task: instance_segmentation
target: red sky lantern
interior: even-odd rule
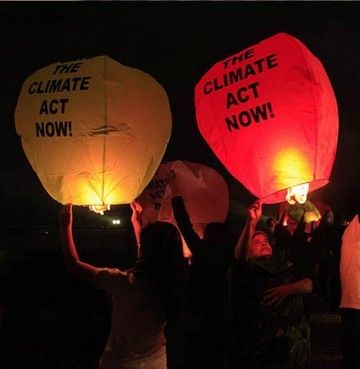
[[[184,199],[189,216],[196,232],[202,237],[205,224],[212,222],[224,222],[227,216],[229,207],[229,195],[227,185],[222,176],[214,169],[198,163],[179,161],[163,162],[159,167],[154,177],[145,190],[137,200],[143,209],[141,216],[143,227],[152,221],[166,221],[176,225],[176,222],[172,211],[171,200],[174,195],[181,195]],[[184,253],[187,257],[190,253],[184,241],[183,240]],[[172,193],[175,185],[177,194]]]
[[[256,197],[269,204],[284,201],[304,203],[306,199],[306,192],[316,190],[328,183],[336,152],[338,132],[338,116],[336,99],[327,75],[320,61],[297,39],[284,33],[280,33],[217,63],[202,77],[195,89],[195,101],[198,126],[202,135],[217,156],[232,175],[236,178]],[[298,185],[303,194],[297,195],[296,190]]]

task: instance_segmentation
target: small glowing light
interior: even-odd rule
[[[306,224],[319,221],[321,219],[321,215],[318,213],[314,211],[308,211],[304,213],[304,220]]]
[[[294,205],[296,202],[300,204],[304,204],[306,202],[307,198],[307,194],[309,190],[309,183],[304,183],[306,184],[303,184],[291,187],[287,190],[286,200],[290,205]]]
[[[113,221],[112,219],[112,224],[115,225],[119,225],[121,223],[119,219],[114,219]]]
[[[103,205],[90,205],[89,208],[92,211],[99,214],[104,215],[104,211],[110,210],[110,205],[106,204],[101,204]]]

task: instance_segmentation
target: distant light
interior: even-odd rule
[[[118,219],[113,219],[112,222],[113,225],[120,225],[121,221]]]

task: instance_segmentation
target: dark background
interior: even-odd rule
[[[169,95],[173,118],[173,131],[164,160],[189,160],[209,165],[220,171],[227,179],[231,195],[231,213],[253,201],[252,195],[227,172],[214,156],[200,135],[196,124],[193,97],[195,84],[206,71],[216,62],[279,32],[286,32],[300,39],[322,62],[330,78],[338,101],[340,129],[337,155],[330,182],[326,187],[310,195],[310,200],[320,200],[327,203],[346,216],[348,212],[352,194],[359,188],[358,181],[360,149],[359,143],[359,92],[360,73],[359,62],[360,25],[359,18],[360,4],[356,2],[0,2],[1,97],[0,126],[0,188],[2,211],[0,215],[0,226],[55,226],[58,205],[46,192],[27,161],[14,128],[14,112],[21,85],[28,76],[40,68],[55,62],[106,54],[122,63],[145,71],[157,79]],[[103,220],[85,210],[80,221],[89,222],[95,226]]]
[[[326,202],[347,219],[351,215],[355,197],[359,191],[360,54],[360,3],[353,2],[45,2],[0,2],[0,52],[1,56],[0,95],[0,302],[7,310],[0,328],[0,368],[54,369],[95,368],[108,332],[109,302],[107,297],[91,285],[74,280],[68,275],[62,260],[57,229],[57,216],[60,206],[45,191],[24,155],[14,127],[14,110],[23,81],[36,70],[52,63],[102,55],[106,55],[124,64],[143,70],[156,78],[168,93],[173,117],[172,135],[164,159],[169,160],[187,160],[206,164],[218,170],[226,178],[230,193],[229,221],[237,233],[246,208],[255,198],[227,172],[202,139],[197,129],[193,99],[195,83],[216,62],[279,32],[286,32],[302,41],[322,62],[330,78],[337,98],[339,111],[339,138],[337,154],[329,185],[309,195],[310,200]],[[82,258],[95,264],[127,267],[133,260],[133,241],[129,226],[129,207],[116,205],[104,218],[83,208],[75,208],[75,234]],[[122,219],[122,226],[115,228],[110,224],[114,216]],[[276,214],[276,206],[264,206],[264,214]]]

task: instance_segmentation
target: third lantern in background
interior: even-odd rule
[[[159,167],[154,177],[145,190],[137,200],[143,210],[141,214],[142,225],[144,226],[153,221],[166,221],[176,225],[176,221],[173,214],[171,202],[173,196],[182,196],[184,200],[190,220],[195,231],[202,238],[205,225],[211,222],[224,222],[227,216],[229,207],[229,194],[226,182],[222,176],[215,170],[208,166],[198,163],[177,160],[173,161],[163,162]],[[184,255],[189,256],[190,252],[184,240],[183,241]]]

